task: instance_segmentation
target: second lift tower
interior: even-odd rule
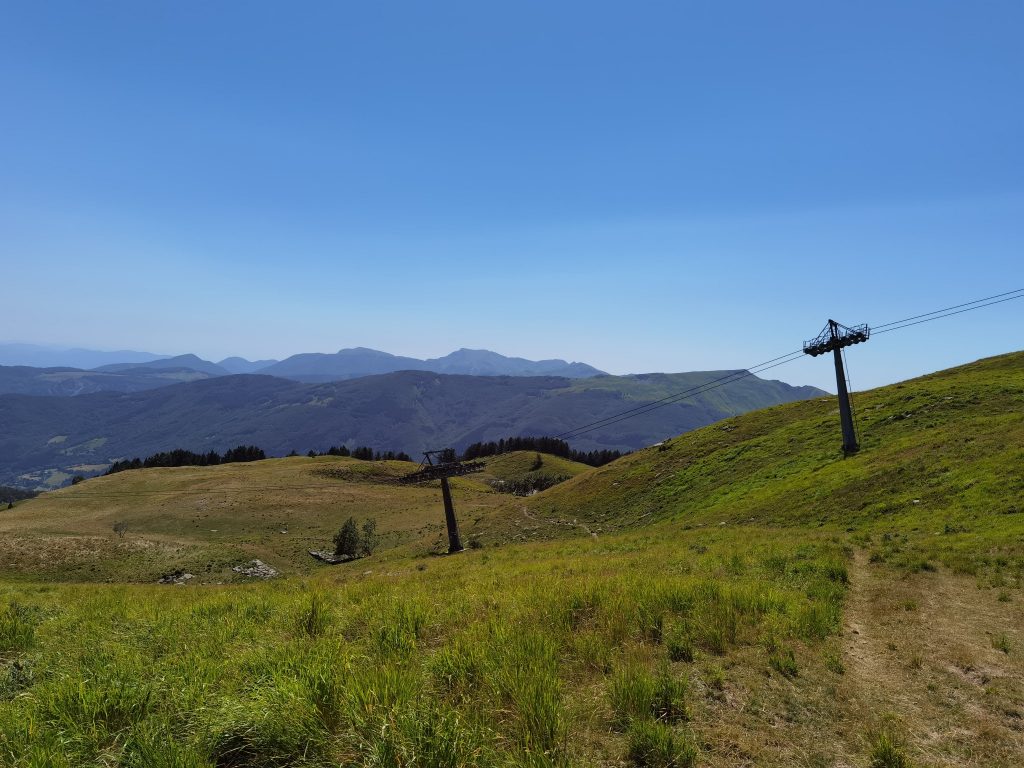
[[[425,451],[423,461],[418,470],[399,479],[399,483],[423,483],[435,480],[440,480],[449,544],[449,554],[461,552],[464,548],[461,541],[448,478],[456,477],[482,471],[485,467],[484,462],[464,462],[459,460],[454,449],[448,448],[441,450]]]

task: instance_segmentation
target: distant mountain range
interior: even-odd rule
[[[212,376],[229,376],[232,372],[218,364],[204,360],[192,354],[159,359],[141,363],[129,363],[109,364],[93,369],[98,372],[117,373],[164,370],[171,369],[188,369]]]
[[[66,397],[101,392],[137,392],[184,382],[209,379],[210,375],[190,368],[172,367],[140,367],[122,371],[88,370],[61,367],[41,368],[25,366],[0,366],[0,394],[13,394]]]
[[[602,375],[602,371],[583,363],[570,363],[560,359],[532,361],[521,358],[511,358],[486,350],[460,349],[444,357],[424,360],[400,356],[365,348],[341,349],[335,354],[308,353],[296,355],[262,369],[258,372],[309,383],[335,381],[407,370],[428,371],[438,373],[485,376],[555,376],[570,378],[581,378]]]
[[[0,366],[27,366],[43,368],[73,368],[86,370],[109,364],[128,363],[143,363],[167,357],[150,353],[126,350],[109,352],[75,348],[68,349],[29,344],[13,343],[0,344]]]
[[[248,374],[255,373],[279,361],[271,359],[265,360],[250,361],[241,357],[230,357],[220,361],[216,364],[232,374]]]
[[[74,474],[101,473],[112,461],[178,447],[217,452],[242,443],[259,445],[271,455],[342,445],[402,450],[414,455],[425,449],[452,446],[460,449],[473,442],[515,435],[550,435],[686,390],[721,376],[726,372],[603,376],[589,378],[444,375],[426,371],[405,371],[322,384],[307,384],[264,375],[221,376],[132,393],[106,392],[69,397],[43,397],[14,394],[0,395],[0,484],[40,487],[60,486]],[[699,396],[589,433],[572,444],[584,450],[604,448],[631,450],[744,411],[827,394],[820,390],[749,377]]]
[[[134,392],[187,380],[242,374],[259,373],[307,383],[323,383],[407,370],[482,376],[552,376],[580,378],[602,375],[602,371],[586,364],[557,359],[537,361],[507,357],[490,351],[462,349],[443,357],[425,360],[400,356],[365,348],[343,349],[334,354],[306,353],[294,355],[283,361],[270,360],[250,361],[240,357],[229,357],[216,364],[191,354],[171,357],[134,352],[109,353],[86,350],[68,350],[64,353],[46,348],[20,345],[0,345],[0,394],[78,395],[101,391]],[[67,360],[102,362],[87,369],[71,364]],[[47,365],[35,365],[25,360],[50,361]],[[125,359],[111,360],[121,354]]]

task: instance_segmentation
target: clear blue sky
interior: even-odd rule
[[[846,323],[878,323],[1024,285],[1024,5],[1020,2],[370,2],[4,2],[0,22],[0,257],[5,321],[0,340],[255,358],[362,345],[422,358],[467,345],[520,356],[580,359],[615,373],[743,367],[798,347],[832,316]],[[1023,346],[1024,300],[874,339],[851,354],[852,381],[858,389]],[[787,381],[835,387],[826,361],[809,359],[774,372]]]

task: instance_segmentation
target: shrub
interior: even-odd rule
[[[340,557],[344,556],[352,559],[372,554],[377,545],[379,540],[376,530],[376,521],[373,517],[365,520],[360,531],[359,527],[353,517],[349,517],[333,538],[335,556]]]
[[[6,701],[14,698],[17,693],[31,687],[35,681],[35,671],[34,662],[30,659],[12,661],[9,665],[0,665],[0,700]]]
[[[360,537],[357,525],[353,517],[349,517],[335,536],[333,540],[335,547],[335,556],[342,556],[357,557],[360,551]]]
[[[376,532],[376,520],[373,518],[369,518],[363,522],[362,531],[362,538],[360,544],[360,550],[361,554],[368,556],[372,554],[378,544],[379,538]]]

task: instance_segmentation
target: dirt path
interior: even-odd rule
[[[526,506],[521,506],[519,509],[523,517],[535,523],[556,526],[561,526],[569,528],[577,528],[581,530],[591,537],[596,537],[596,534],[585,524],[580,522],[576,519],[570,521],[566,519],[553,517],[551,518],[540,518],[534,514]]]
[[[1019,590],[981,589],[972,577],[958,576],[944,569],[903,577],[882,564],[869,564],[866,553],[858,550],[851,568],[851,582],[843,631],[845,676],[837,691],[840,716],[836,732],[853,753],[866,754],[871,737],[884,729],[897,736],[913,766],[1007,766],[1024,766],[1024,598]]]

